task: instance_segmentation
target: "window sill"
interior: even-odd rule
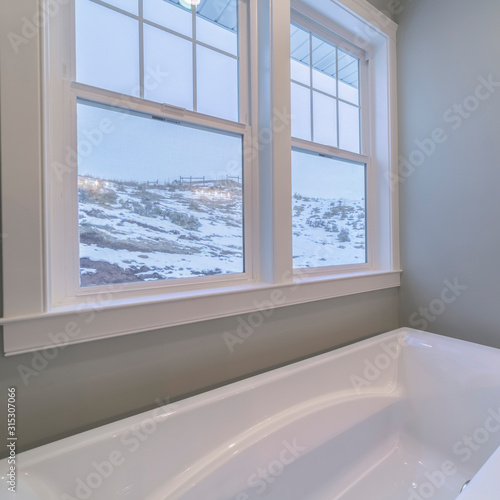
[[[4,355],[12,355],[50,348],[52,357],[54,349],[61,349],[68,345],[158,329],[271,309],[395,287],[400,286],[400,271],[363,271],[355,273],[295,278],[293,282],[273,285],[260,283],[231,286],[224,288],[173,293],[151,296],[139,301],[135,299],[121,299],[102,302],[88,302],[84,304],[56,308],[44,314],[9,317],[0,320],[4,331]]]

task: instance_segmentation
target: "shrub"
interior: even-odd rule
[[[116,192],[112,190],[106,189],[95,189],[79,188],[78,191],[79,202],[84,203],[92,203],[102,205],[111,204],[115,204],[118,198]]]
[[[316,216],[312,216],[306,220],[306,224],[314,228],[323,228],[327,232],[331,232],[335,233],[339,231],[338,227],[336,223],[332,221],[327,221],[323,220]]]
[[[338,240],[343,243],[344,242],[351,242],[349,232],[346,228],[342,228],[344,229],[341,229],[338,236]]]
[[[302,205],[296,205],[294,208],[294,215],[297,217],[301,215],[304,210],[305,207]]]
[[[175,224],[188,230],[198,230],[201,226],[201,224],[197,218],[191,215],[180,212],[168,210],[166,214],[170,221]]]

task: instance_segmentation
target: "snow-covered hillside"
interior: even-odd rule
[[[293,256],[294,266],[302,268],[338,265],[357,264],[366,262],[365,237],[365,217],[364,200],[337,200],[305,197],[296,193],[293,197]]]
[[[156,280],[243,272],[243,258],[242,187],[239,182],[230,180],[201,183],[176,182],[160,184],[115,181],[79,176],[79,214],[81,286]],[[293,199],[294,221],[294,262],[297,267],[305,267],[365,262],[364,201],[328,200],[316,198],[306,198],[296,194]]]

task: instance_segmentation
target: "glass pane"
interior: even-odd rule
[[[291,79],[309,86],[310,84],[310,66],[304,64],[294,59],[291,59]]]
[[[198,16],[214,22],[231,30],[237,32],[238,30],[238,17],[237,0],[200,0],[196,8]],[[183,2],[187,0],[179,0]]]
[[[309,89],[294,83],[291,83],[291,112],[292,118],[291,129],[292,137],[298,138],[311,141],[311,106],[310,91]]]
[[[306,31],[301,28],[292,24],[291,27],[291,55],[292,59],[299,61],[308,66],[310,65],[310,34]]]
[[[138,0],[103,0],[108,4],[110,4],[124,10],[136,15],[138,14]]]
[[[164,0],[143,0],[144,18],[158,24],[190,37],[192,36],[192,18],[191,9],[188,10],[179,5],[175,5]]]
[[[233,58],[204,47],[198,45],[197,50],[197,111],[206,114],[234,121],[238,121],[239,117],[238,66],[237,60]]]
[[[338,53],[339,61],[338,60],[339,67],[339,97],[354,104],[359,104],[359,60],[356,58],[346,53],[339,49]]]
[[[321,72],[313,68],[313,87],[318,90],[320,90],[333,96],[337,95],[336,94],[336,79],[331,76]]]
[[[339,101],[339,148],[358,153],[360,152],[360,117],[359,108]]]
[[[193,110],[193,78],[192,55],[192,42],[150,26],[144,24],[144,55],[145,73],[144,83],[146,99],[171,104]]]
[[[291,27],[291,78],[306,85],[310,86],[310,36],[308,32],[292,24]]]
[[[305,268],[366,263],[365,172],[365,165],[329,158],[294,150],[292,154],[293,258],[295,268]]]
[[[199,17],[197,18],[196,36],[198,40],[211,46],[234,55],[237,55],[238,51],[238,44],[237,33],[229,30],[214,23]]]
[[[337,147],[337,119],[336,100],[323,94],[317,92],[313,92],[313,115],[314,119],[313,130],[314,136],[312,141],[319,143]]]
[[[139,41],[138,21],[88,0],[76,0],[76,78],[79,82],[134,96],[140,96],[139,67]]]
[[[312,50],[313,72],[313,86],[317,89],[328,93],[332,95],[336,95],[336,47],[314,36],[312,36]]]
[[[242,137],[153,119],[148,115],[121,111],[117,108],[107,108],[80,100],[77,106],[79,159],[78,166],[80,260],[80,286],[101,285],[204,276],[243,272]]]
[[[197,7],[196,32],[196,36],[197,40],[234,55],[238,54],[238,38],[237,34],[238,30],[237,19],[237,0],[233,0],[225,1],[224,5],[227,4],[226,8],[220,13],[220,8],[223,3],[218,0],[206,0]]]

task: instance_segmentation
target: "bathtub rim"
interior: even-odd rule
[[[71,435],[17,454],[17,459],[22,461],[23,467],[28,467],[64,454],[73,452],[79,448],[87,447],[105,440],[118,437],[132,428],[147,420],[154,419],[167,420],[170,416],[198,409],[209,404],[247,391],[307,370],[312,369],[333,360],[378,344],[398,338],[402,347],[407,348],[412,347],[409,341],[413,340],[418,341],[425,345],[425,341],[438,343],[445,342],[457,345],[467,344],[476,349],[488,351],[500,351],[500,349],[472,342],[410,328],[403,327],[391,331],[369,337],[332,350],[281,366],[255,375],[251,375],[235,382],[231,382],[221,386],[151,409]],[[7,465],[7,457],[0,461],[0,469]],[[156,415],[160,410],[165,412],[160,416]]]

